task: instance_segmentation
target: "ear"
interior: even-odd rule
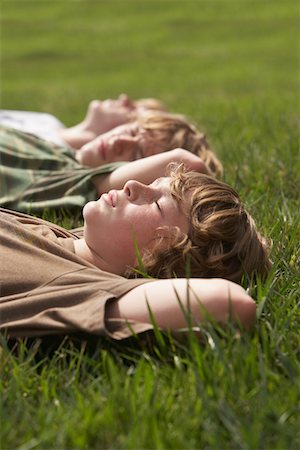
[[[173,228],[175,227],[170,227],[166,226],[164,227],[160,227],[156,229],[155,235],[155,239],[156,241],[160,239],[164,240],[166,239],[168,240],[174,237],[174,232]]]
[[[155,238],[155,242],[153,246],[155,248],[159,247],[163,250],[164,250],[173,246],[185,236],[182,232],[178,227],[170,227],[164,226],[166,227],[161,227],[156,230]]]

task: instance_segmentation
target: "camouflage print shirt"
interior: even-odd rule
[[[29,213],[40,213],[46,210],[77,208],[82,208],[86,202],[96,199],[96,190],[91,180],[94,176],[110,173],[124,163],[110,163],[97,168],[90,168],[80,165],[75,158],[73,151],[67,147],[60,146],[31,134],[22,132],[12,128],[0,126],[0,206],[22,212]]]

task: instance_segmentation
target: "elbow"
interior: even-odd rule
[[[233,317],[234,321],[238,323],[243,329],[250,330],[254,326],[256,319],[256,304],[254,300],[246,294],[240,297],[233,302]]]
[[[256,304],[252,297],[247,294],[243,287],[233,282],[222,279],[214,280],[214,284],[217,290],[219,297],[222,298],[223,312],[221,307],[221,321],[226,322],[228,321],[236,324],[242,328],[242,329],[249,330],[254,326],[256,319]]]

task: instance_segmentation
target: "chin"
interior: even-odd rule
[[[93,211],[96,205],[96,201],[89,201],[88,204],[87,202],[83,208],[82,213],[84,220],[85,220],[91,215],[89,214],[93,214]]]

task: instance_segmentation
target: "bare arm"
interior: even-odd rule
[[[78,150],[84,145],[88,142],[92,141],[97,136],[93,132],[87,129],[84,129],[80,124],[73,127],[67,128],[66,128],[59,130],[60,137],[71,147],[74,149],[72,150]]]
[[[95,177],[93,181],[99,195],[112,189],[122,189],[124,185],[128,180],[133,179],[148,184],[152,182],[157,178],[166,175],[166,170],[170,162],[180,163],[183,162],[187,168],[187,169],[209,174],[209,170],[201,158],[186,150],[180,148],[151,156],[135,161],[130,162],[118,168],[113,172],[105,177]]]
[[[189,310],[194,321],[194,325],[204,322],[207,316],[222,324],[227,322],[229,318],[235,322],[239,323],[248,330],[254,323],[256,314],[256,306],[253,300],[242,287],[232,282],[222,279],[170,279],[166,280],[157,280],[137,287],[119,299],[109,304],[106,311],[108,318],[122,318],[151,324],[147,305],[147,301],[159,328],[175,330],[188,326],[178,300],[178,296],[185,310]]]

